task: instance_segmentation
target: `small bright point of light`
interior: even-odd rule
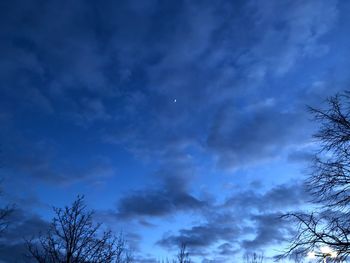
[[[174,103],[178,102],[177,101],[177,99],[174,99]]]
[[[333,251],[329,248],[331,247],[325,246],[321,247],[320,246],[320,251],[324,254],[331,254]]]
[[[316,258],[315,252],[308,252],[307,256],[309,259],[313,259]]]

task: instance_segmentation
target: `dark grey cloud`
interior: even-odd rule
[[[307,205],[310,200],[310,196],[302,183],[292,183],[286,184],[278,185],[263,193],[259,193],[252,191],[248,191],[239,193],[226,200],[225,206],[228,206],[235,210],[249,222],[251,227],[247,229],[250,235],[254,235],[254,239],[242,238],[239,246],[247,251],[255,251],[263,249],[270,245],[281,244],[289,239],[293,230],[294,229],[286,221],[281,219],[282,214],[294,209],[298,209],[304,205]]]
[[[198,247],[203,248],[207,247],[216,242],[222,240],[226,240],[231,241],[239,232],[236,227],[220,226],[205,224],[203,225],[199,225],[188,229],[183,229],[179,231],[179,235],[175,235],[165,236],[158,242],[158,244],[165,247],[170,247],[168,248],[179,246],[179,244],[186,244],[191,247]]]
[[[117,210],[117,215],[124,217],[153,216],[162,216],[171,214],[180,211],[190,211],[202,209],[208,205],[207,200],[201,200],[188,192],[187,185],[188,182],[184,180],[184,178],[165,175],[163,183],[162,183],[154,189],[145,189],[131,193],[121,198],[118,203]]]
[[[319,39],[335,26],[338,16],[338,12],[337,1],[330,1],[326,3],[321,3],[318,1],[312,1],[302,2],[296,1],[292,3],[286,8],[285,4],[277,1],[272,1],[267,4],[254,1],[250,1],[250,6],[255,12],[255,18],[257,22],[255,29],[264,31],[256,45],[249,53],[248,57],[253,56],[260,64],[259,66],[266,71],[271,71],[275,74],[279,75],[283,75],[290,71],[297,62],[304,56],[309,56],[314,57],[321,56],[328,52],[328,46],[324,43],[319,43]],[[272,15],[272,13],[280,15]]]
[[[16,116],[25,110],[62,119],[68,119],[84,128],[108,123],[108,128],[98,129],[98,136],[103,136],[105,141],[119,142],[133,153],[143,156],[160,151],[170,144],[185,144],[200,148],[204,147],[211,153],[218,155],[221,167],[233,167],[276,156],[278,151],[290,143],[290,138],[295,138],[295,130],[300,120],[295,112],[283,111],[279,108],[291,91],[286,92],[272,91],[261,84],[270,75],[287,73],[302,55],[312,55],[325,45],[319,46],[318,40],[331,29],[337,19],[336,0],[324,5],[312,0],[305,5],[299,2],[291,3],[289,9],[279,2],[263,5],[254,1],[230,3],[223,1],[214,6],[209,2],[198,3],[182,1],[175,4],[153,1],[147,4],[136,1],[105,2],[98,5],[91,2],[77,2],[64,5],[57,1],[47,1],[38,8],[18,0],[18,4],[4,5],[2,21],[3,49],[7,55],[2,64],[5,69],[1,76],[5,81],[4,97],[19,105]],[[262,100],[268,101],[271,97],[280,106],[255,110],[245,110],[246,106],[251,106],[262,93]],[[245,127],[234,127],[239,120],[245,122]],[[280,16],[270,16],[273,12],[285,14]],[[251,97],[252,101],[243,101],[242,97]],[[240,25],[245,25],[247,29],[242,32]],[[172,103],[177,97],[177,104]],[[261,36],[260,32],[268,32]]]
[[[30,263],[35,261],[31,261],[26,257],[27,253],[27,249],[24,243],[19,243],[15,244],[1,244],[0,247],[0,262],[3,263],[20,263],[25,261]]]
[[[4,70],[1,76],[6,82],[3,91],[12,101],[23,102],[18,104],[19,108],[42,113],[55,113],[59,118],[61,112],[64,118],[68,118],[87,124],[96,120],[109,120],[109,116],[106,98],[115,98],[120,92],[117,86],[122,81],[117,72],[122,70],[117,67],[114,71],[112,66],[118,64],[116,55],[119,51],[120,44],[114,47],[117,42],[112,40],[110,36],[122,34],[128,30],[124,25],[133,25],[124,21],[116,21],[118,17],[115,13],[106,19],[102,19],[103,12],[110,8],[119,11],[124,10],[135,18],[139,16],[125,4],[106,3],[100,7],[88,2],[71,3],[64,5],[56,1],[51,1],[41,4],[39,9],[34,5],[28,5],[19,0],[17,4],[7,5],[2,9],[6,15],[2,17],[2,37],[7,40],[1,43],[6,55],[2,63]],[[22,90],[29,96],[22,96],[18,91]],[[131,16],[120,16],[127,20]],[[117,76],[116,79],[109,79],[112,75]],[[128,45],[129,41],[123,45]],[[24,25],[23,20],[27,21]]]
[[[10,214],[9,221],[10,222],[9,226],[0,238],[0,262],[13,263],[17,263],[25,261],[32,262],[26,257],[28,251],[24,240],[29,240],[48,230],[49,223],[43,219],[39,216],[28,211],[20,209],[16,209]]]
[[[255,224],[255,237],[252,239],[246,239],[241,242],[241,247],[249,251],[256,251],[257,249],[261,249],[268,246],[268,245],[272,245],[281,244],[286,241],[291,237],[291,233],[293,233],[293,229],[291,225],[287,222],[281,219],[282,213],[268,213],[266,214],[258,215],[254,215],[250,218]]]
[[[303,183],[292,183],[290,184],[284,184],[275,186],[265,192],[261,193],[257,191],[251,190],[238,192],[233,195],[226,200],[224,206],[227,207],[231,207],[240,210],[247,210],[250,212],[254,209],[260,212],[268,211],[281,210],[289,208],[290,209],[301,206],[311,200],[310,195],[307,191]]]
[[[220,255],[227,260],[233,256],[240,255],[240,252],[245,251],[249,252],[253,251],[262,250],[270,245],[281,244],[289,238],[292,232],[291,226],[285,221],[281,220],[281,215],[289,210],[297,208],[305,204],[308,200],[309,196],[301,184],[286,184],[278,185],[264,192],[254,191],[239,191],[223,202],[223,204],[212,204],[201,211],[204,221],[189,227],[179,229],[177,233],[171,232],[166,232],[157,244],[168,249],[174,249],[180,244],[184,243],[188,245],[195,254],[198,249],[203,253],[207,253],[205,258],[211,258],[207,255]]]
[[[11,222],[5,232],[3,239],[5,239],[6,243],[10,243],[17,242],[26,238],[28,239],[38,234],[47,230],[49,225],[50,224],[39,216],[23,210],[16,209],[10,214],[9,221]]]
[[[30,139],[19,132],[14,132],[7,128],[0,131],[1,139],[1,149],[3,153],[2,160],[2,169],[0,173],[5,179],[11,179],[14,174],[19,178],[30,178],[33,180],[62,186],[67,185],[71,185],[82,181],[93,184],[98,184],[109,178],[115,174],[115,167],[112,163],[109,157],[97,155],[93,153],[84,155],[85,162],[77,161],[74,153],[70,156],[66,153],[62,155],[62,149],[60,145],[53,140],[49,139],[44,139],[38,140]]]
[[[167,190],[163,191],[153,190],[144,192],[137,192],[130,196],[125,197],[121,199],[118,208],[119,214],[122,216],[143,215],[150,216],[160,216],[169,214],[176,211],[200,208],[203,206],[203,202],[200,201],[187,193],[169,193]]]
[[[182,244],[186,244],[190,249],[197,250],[201,251],[201,253],[205,253],[205,249],[216,243],[220,241],[224,241],[231,242],[235,241],[237,237],[241,235],[243,230],[241,225],[237,224],[237,220],[233,214],[226,212],[215,212],[214,208],[210,213],[210,214],[206,221],[195,225],[189,228],[184,228],[179,230],[177,234],[171,233],[165,233],[163,237],[156,243],[159,245],[165,247],[169,249],[176,248]]]
[[[238,253],[239,252],[239,248],[238,250],[236,245],[236,247],[231,244],[226,242],[227,243],[224,243],[218,246],[219,254],[226,256],[231,256]]]
[[[255,162],[272,158],[277,156],[291,143],[290,138],[292,137],[295,139],[304,137],[305,131],[301,132],[300,127],[304,120],[295,112],[286,112],[281,108],[276,106],[273,98],[260,102],[245,109],[238,110],[231,106],[225,107],[219,112],[213,124],[208,140],[208,147],[218,154],[220,164],[225,167],[237,167],[249,163]]]
[[[200,193],[194,194],[192,183],[198,172],[193,159],[189,155],[184,154],[180,151],[171,151],[168,149],[162,153],[162,157],[159,161],[158,169],[151,176],[152,182],[142,189],[128,192],[118,200],[117,207],[117,215],[123,217],[138,217],[149,216],[156,217],[170,215],[177,212],[183,211],[192,212],[198,212],[209,206],[210,200],[205,197],[200,197]]]
[[[314,152],[312,152],[304,150],[296,150],[298,151],[291,152],[288,156],[288,160],[292,162],[306,162],[311,163],[315,156]]]

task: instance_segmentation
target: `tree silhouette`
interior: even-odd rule
[[[181,244],[178,252],[176,260],[174,260],[174,262],[179,263],[191,263],[191,260],[189,256],[189,251],[188,253],[186,244],[182,243],[184,244]]]
[[[86,207],[83,197],[78,197],[70,207],[60,208],[54,208],[55,216],[52,221],[51,226],[47,233],[38,237],[38,238],[27,241],[27,246],[29,253],[29,257],[40,263],[107,263],[116,262],[118,263],[131,262],[129,255],[125,256],[126,251],[125,240],[121,237],[115,237],[111,231],[101,231],[101,224],[93,224],[93,211],[86,211]]]
[[[332,97],[327,100],[328,108],[324,110],[312,108],[309,109],[313,115],[315,120],[320,124],[320,128],[314,136],[320,144],[320,150],[316,155],[312,164],[312,171],[306,182],[307,189],[313,197],[313,201],[316,205],[313,213],[291,213],[284,216],[297,222],[297,233],[286,252],[284,256],[294,253],[306,254],[312,250],[317,250],[321,247],[327,245],[337,254],[337,259],[344,260],[349,256],[350,252],[350,92],[345,92]]]
[[[7,206],[0,208],[0,235],[4,232],[7,227],[9,223],[8,218],[9,220],[9,216],[12,211],[12,208],[10,206]]]
[[[264,261],[264,254],[262,253],[259,254],[254,252],[255,253],[248,253],[244,255],[244,262],[247,263],[263,263]]]
[[[168,258],[161,260],[157,261],[160,263],[191,263],[192,261],[190,258],[189,252],[187,250],[187,246],[185,243],[181,243],[179,247],[178,251],[175,257],[171,260],[168,259]]]
[[[2,207],[0,207],[0,237],[5,230],[8,226],[9,222],[9,217],[14,208],[15,207],[10,205],[6,205]],[[1,194],[1,189],[0,191],[0,196]]]

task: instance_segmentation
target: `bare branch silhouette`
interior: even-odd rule
[[[324,110],[312,108],[308,108],[313,115],[315,120],[320,123],[320,129],[314,136],[320,144],[320,150],[315,156],[312,167],[312,172],[306,180],[307,189],[313,197],[313,202],[316,206],[312,213],[289,213],[282,218],[293,220],[297,225],[297,233],[286,252],[284,256],[296,253],[307,254],[307,252],[326,245],[336,252],[338,260],[345,260],[350,255],[350,92],[344,92],[328,99],[328,109]]]
[[[0,207],[0,235],[5,231],[8,226],[10,222],[9,219],[10,214],[12,213],[14,209],[14,205],[5,205],[4,207]],[[0,196],[2,193],[0,188],[0,190]],[[1,180],[0,183],[1,185]]]
[[[244,256],[244,262],[247,263],[263,263],[264,261],[264,254],[262,253],[259,254],[254,252],[255,253],[246,253]]]
[[[56,215],[52,221],[51,226],[48,232],[36,239],[28,240],[27,245],[30,257],[40,263],[108,263],[115,262],[120,263],[131,262],[130,258],[124,258],[125,248],[125,240],[121,237],[115,237],[111,231],[104,231],[100,234],[101,224],[93,224],[93,211],[86,211],[86,207],[83,197],[78,197],[70,207],[60,208],[53,208]]]
[[[177,255],[177,260],[174,262],[181,263],[191,263],[191,260],[189,256],[189,251],[188,253],[186,244],[182,243],[184,244],[181,244]]]

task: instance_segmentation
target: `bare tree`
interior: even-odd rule
[[[39,263],[108,263],[115,262],[119,263],[124,262],[125,242],[121,237],[115,237],[111,231],[105,231],[101,233],[101,224],[93,224],[93,211],[86,211],[86,206],[83,197],[78,197],[70,207],[60,208],[54,208],[55,216],[47,233],[38,238],[27,241],[27,245],[30,257]]]
[[[5,207],[0,208],[0,236],[3,233],[8,226],[9,222],[9,216],[13,209],[9,206],[5,206]]]
[[[263,263],[264,261],[264,254],[262,253],[259,254],[254,252],[255,253],[248,253],[244,255],[244,262],[247,263]]]
[[[2,207],[0,207],[0,236],[3,233],[8,226],[10,222],[9,221],[9,217],[12,212],[14,208],[14,206],[12,205],[6,205]],[[0,196],[2,193],[0,188],[0,190]],[[0,182],[1,184],[1,180]]]
[[[312,213],[292,213],[285,215],[285,217],[296,221],[298,225],[297,233],[292,242],[285,255],[289,255],[296,252],[306,255],[308,251],[319,249],[322,246],[329,246],[332,250],[336,252],[338,260],[346,260],[350,253],[350,93],[346,92],[333,97],[328,100],[328,108],[325,110],[310,108],[315,120],[320,123],[320,129],[314,136],[320,144],[320,150],[316,155],[313,162],[311,173],[306,182],[307,189],[313,197],[315,208]]]
[[[116,254],[115,258],[114,263],[132,263],[133,261],[133,256],[131,250],[123,236],[124,235],[119,235],[116,246]]]
[[[14,205],[10,205],[8,204],[1,207],[0,208],[0,236],[1,236],[8,226],[10,222],[9,221],[9,217],[11,213],[12,213],[14,209]],[[0,189],[0,196],[3,193],[1,187]],[[2,150],[0,146],[0,155],[2,155]],[[2,163],[0,159],[0,168],[2,168]],[[1,185],[3,181],[1,178],[0,181],[0,185]]]
[[[181,244],[178,252],[176,260],[174,260],[174,262],[181,263],[191,263],[191,260],[189,256],[189,251],[188,253],[186,244],[182,243],[184,244]]]
[[[164,259],[157,261],[160,263],[190,263],[192,262],[190,258],[189,252],[187,250],[187,246],[185,243],[181,243],[178,250],[177,255],[171,260],[169,260],[169,258]]]

